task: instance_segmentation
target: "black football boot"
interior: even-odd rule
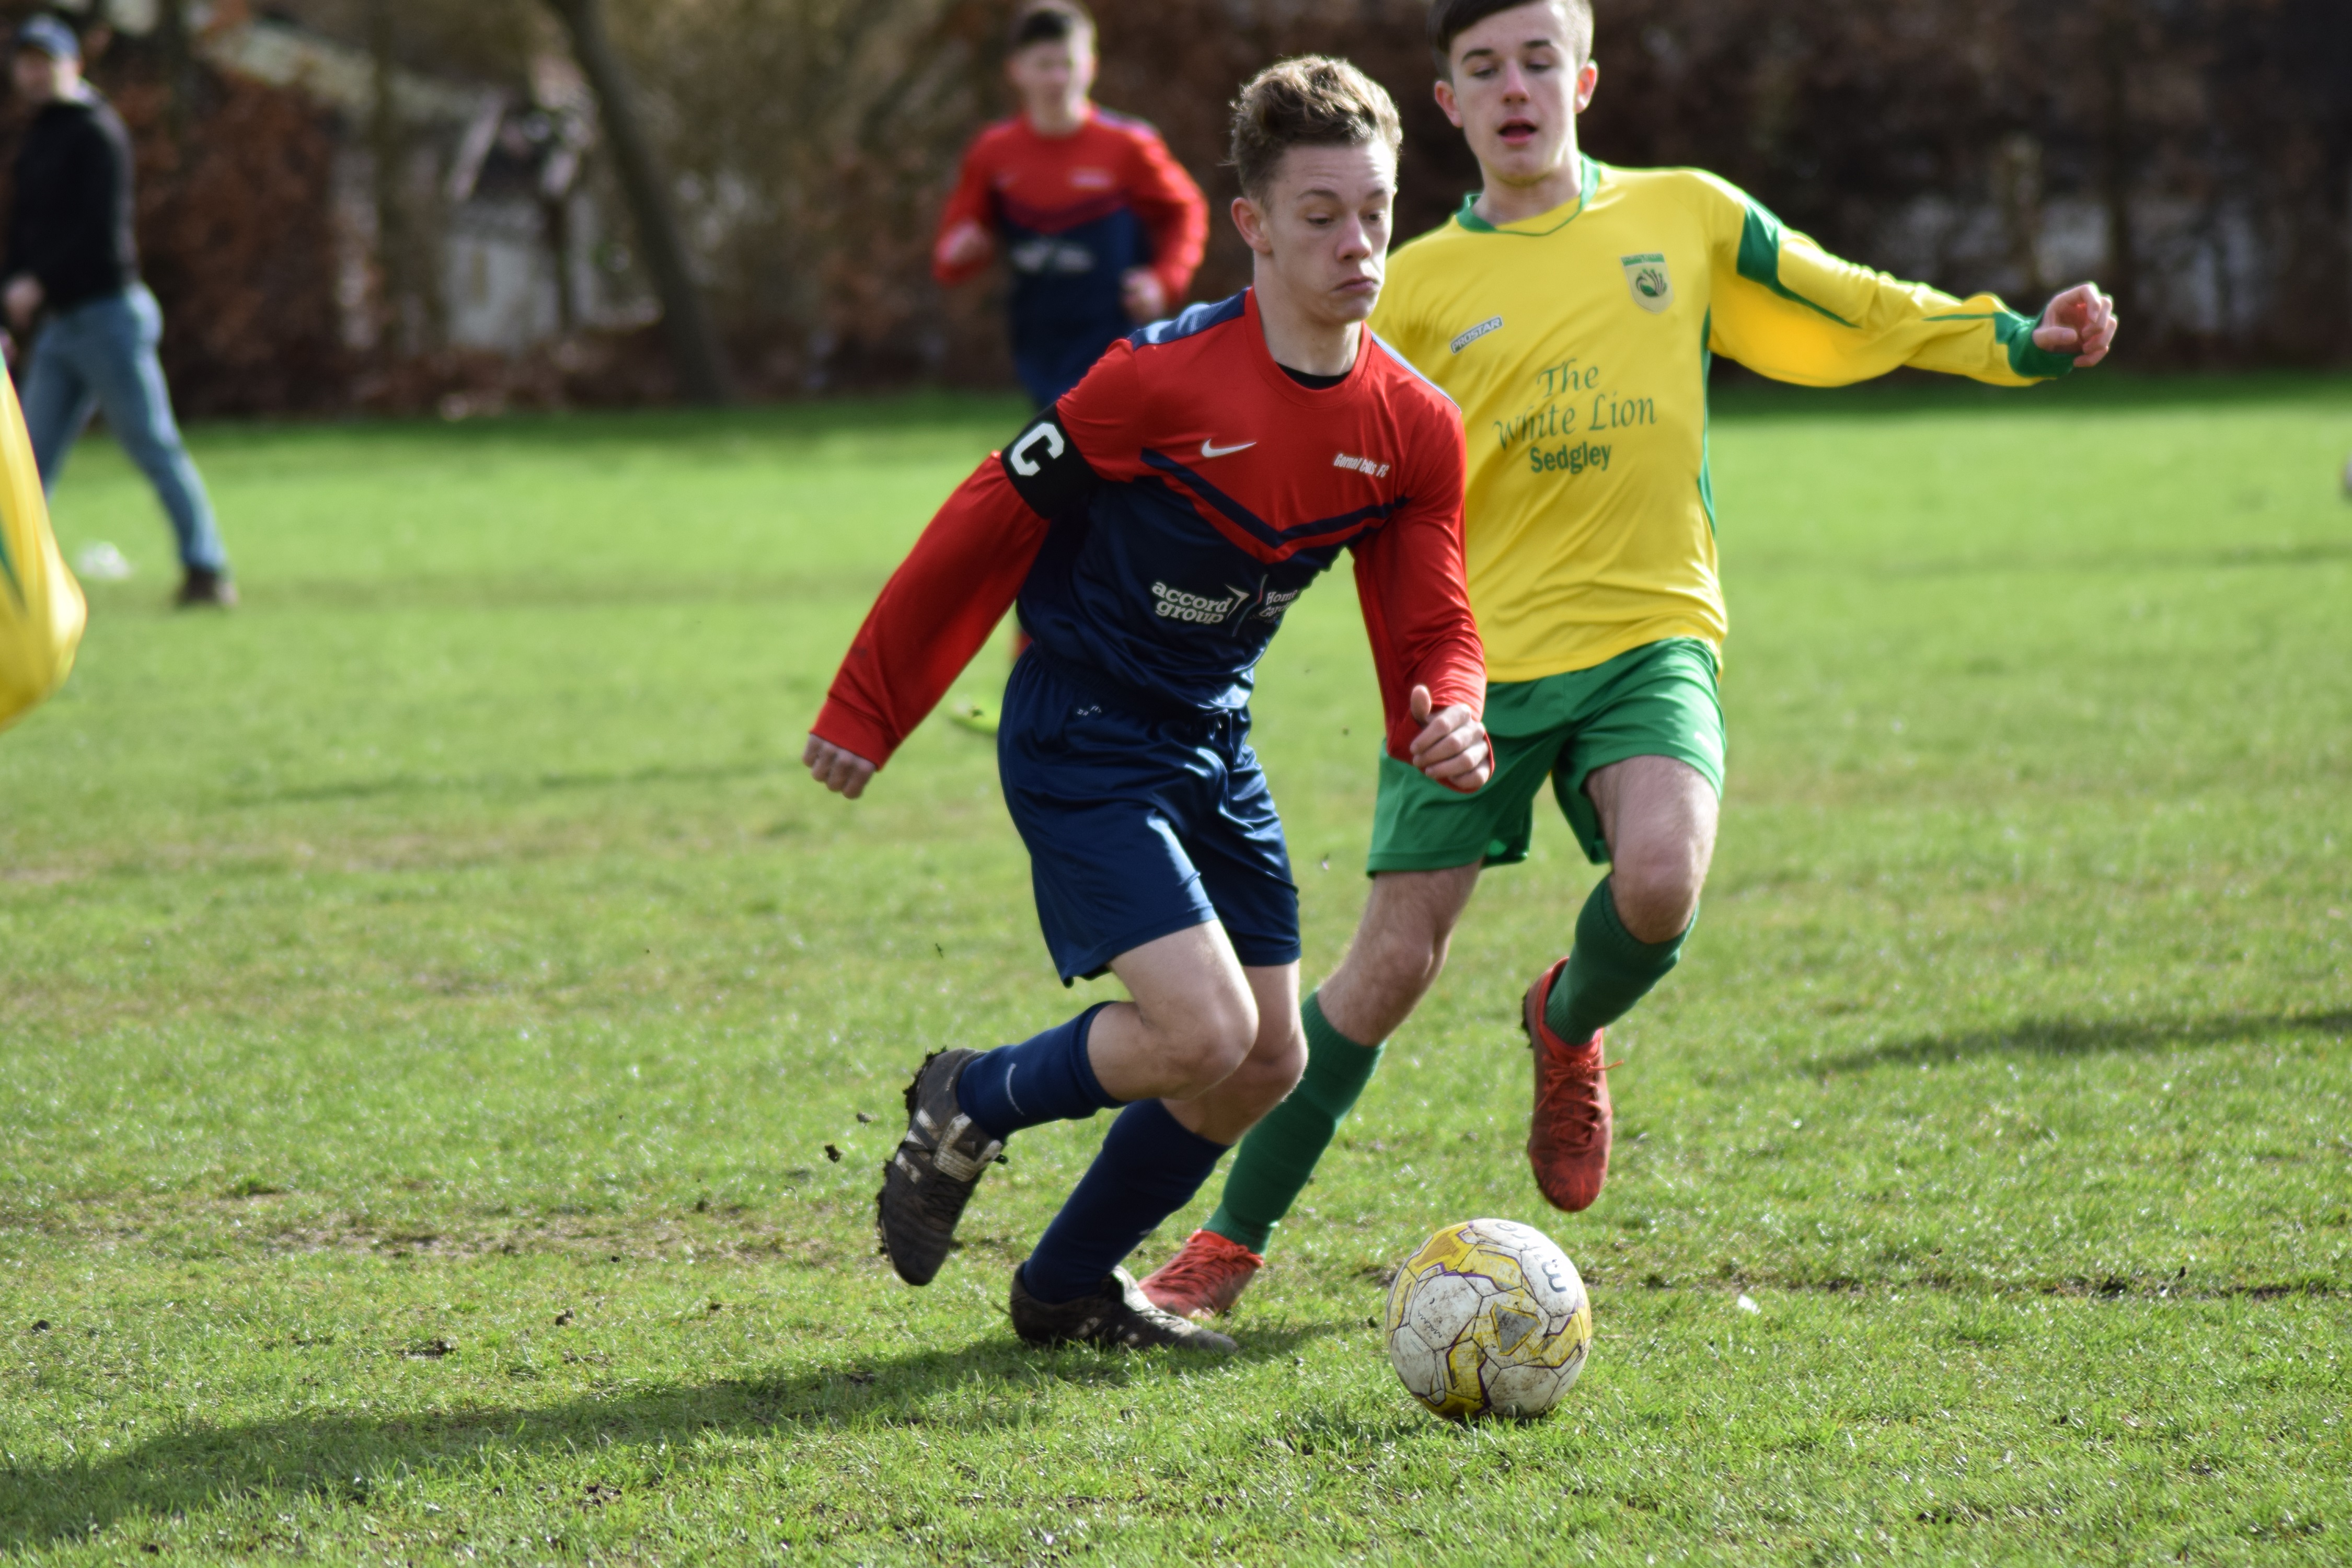
[[[909,1127],[884,1171],[884,1184],[877,1196],[877,1227],[883,1248],[900,1278],[911,1285],[925,1286],[935,1277],[950,1251],[956,1226],[982,1174],[1003,1147],[960,1110],[955,1090],[963,1068],[981,1052],[959,1047],[929,1055],[905,1092]]]
[[[1145,1296],[1137,1281],[1122,1267],[1107,1275],[1096,1290],[1067,1303],[1046,1304],[1030,1295],[1017,1269],[1011,1287],[1010,1311],[1014,1329],[1023,1340],[1040,1346],[1082,1342],[1104,1348],[1169,1348],[1222,1353],[1233,1352],[1238,1348],[1234,1339],[1160,1309]]]

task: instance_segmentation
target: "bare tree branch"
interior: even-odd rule
[[[545,0],[570,36],[574,55],[597,100],[604,130],[663,310],[665,330],[685,398],[694,403],[722,404],[731,400],[730,381],[710,313],[692,276],[683,238],[665,182],[637,112],[634,88],[607,30],[604,0]]]

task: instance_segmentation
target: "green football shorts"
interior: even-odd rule
[[[1557,803],[1591,862],[1604,865],[1610,858],[1598,816],[1583,787],[1593,770],[1637,756],[1663,754],[1696,768],[1721,795],[1726,742],[1714,650],[1697,638],[1673,638],[1638,647],[1591,668],[1489,688],[1485,718],[1495,751],[1496,772],[1475,795],[1458,794],[1382,752],[1369,872],[1439,869],[1472,864],[1512,864],[1525,859],[1532,839],[1534,798],[1549,776]]]

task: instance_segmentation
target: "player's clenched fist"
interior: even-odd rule
[[[2071,288],[2052,300],[2033,334],[2034,345],[2050,353],[2072,353],[2076,368],[2089,368],[2102,362],[2111,350],[2118,324],[2114,300],[2095,284],[2086,283]]]
[[[1422,726],[1413,742],[1410,761],[1428,777],[1462,793],[1475,793],[1492,773],[1492,758],[1488,737],[1479,718],[1466,707],[1457,704],[1433,712],[1433,698],[1427,686],[1416,685],[1410,693],[1410,713],[1414,722]]]
[[[877,769],[875,763],[812,734],[804,750],[803,762],[814,778],[829,789],[853,800],[858,797]]]

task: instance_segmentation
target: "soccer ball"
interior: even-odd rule
[[[1433,1413],[1459,1421],[1493,1415],[1528,1419],[1547,1414],[1564,1398],[1582,1369],[1592,1336],[1591,1302],[1576,1268],[1555,1243],[1530,1226],[1484,1217],[1449,1226],[1430,1237],[1396,1272],[1389,1293],[1385,1327],[1391,1362],[1408,1391]]]

